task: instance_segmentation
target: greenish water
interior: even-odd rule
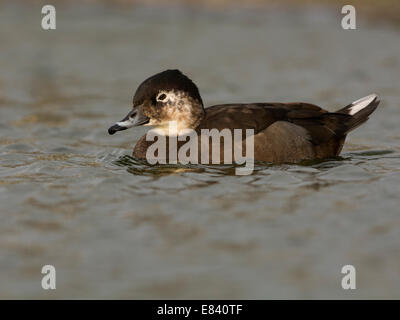
[[[44,32],[40,27],[40,6],[22,7],[2,3],[0,10],[0,298],[400,298],[400,200],[400,93],[399,89],[400,59],[400,30],[388,26],[370,25],[358,16],[358,30],[341,30],[339,10],[332,9],[244,11],[232,10],[216,12],[177,8],[127,8],[92,6],[57,6],[57,31]],[[148,129],[139,127],[109,137],[106,129],[129,111],[134,90],[147,77],[166,68],[179,68],[190,76],[199,87],[205,104],[266,101],[304,101],[318,104],[332,111],[372,92],[381,95],[381,105],[368,122],[349,136],[340,158],[314,163],[274,166],[257,162],[252,176],[235,176],[233,166],[151,166],[130,157],[134,144]],[[55,265],[57,272],[57,290],[45,292],[41,287],[41,267],[46,264]],[[357,290],[342,291],[340,269],[347,264],[355,265],[357,272]]]

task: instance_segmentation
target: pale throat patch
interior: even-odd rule
[[[187,131],[190,131],[190,125],[188,122],[182,121],[178,121],[180,122],[173,120],[169,121],[165,121],[161,123],[151,120],[144,126],[153,126],[155,127],[155,131],[158,135],[173,136],[178,136],[187,133]]]

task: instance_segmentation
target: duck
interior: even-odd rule
[[[115,123],[108,129],[108,133],[112,135],[119,131],[138,126],[153,126],[159,134],[167,137],[178,135],[186,130],[190,130],[199,134],[199,140],[204,130],[210,130],[214,129],[227,131],[242,130],[251,132],[251,137],[254,144],[251,157],[255,160],[276,164],[291,163],[298,163],[309,160],[322,160],[339,156],[347,136],[352,131],[367,121],[369,117],[376,109],[380,101],[377,94],[370,94],[347,105],[334,112],[330,112],[314,104],[301,102],[293,102],[281,103],[277,102],[233,103],[215,105],[205,108],[198,88],[193,81],[177,69],[169,69],[149,77],[138,86],[133,98],[132,109],[122,120]],[[141,159],[147,159],[149,149],[155,140],[147,139],[145,133],[134,146],[132,156]],[[241,140],[245,148],[248,139],[241,136]],[[220,151],[219,156],[222,163],[226,154]],[[173,121],[176,132],[171,132],[171,126],[167,126]],[[181,148],[185,140],[177,142],[177,149]],[[207,143],[215,143],[212,139],[206,139]],[[165,158],[170,158],[170,153],[166,152]],[[219,146],[223,151],[224,143]],[[207,149],[212,152],[212,147]]]

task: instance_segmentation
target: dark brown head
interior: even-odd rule
[[[108,132],[110,134],[136,126],[143,125],[151,125],[162,130],[166,129],[171,121],[176,121],[179,130],[184,129],[192,129],[196,128],[202,119],[204,114],[203,103],[197,87],[192,81],[178,70],[166,70],[151,77],[145,80],[137,89],[133,99],[133,108],[124,119],[109,128]]]

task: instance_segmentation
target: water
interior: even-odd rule
[[[400,93],[398,88],[400,69],[399,27],[368,24],[363,17],[358,17],[358,29],[352,32],[340,29],[340,16],[335,8],[244,11],[234,9],[217,12],[203,10],[174,8],[79,6],[57,5],[57,31],[45,32],[40,29],[40,7],[2,3],[0,13],[0,293],[2,298],[400,298],[399,206],[400,180]],[[184,71],[198,84],[206,105],[231,102],[284,101],[307,101],[334,110],[374,91],[382,97],[381,105],[368,122],[350,135],[340,158],[303,165],[273,166],[258,162],[252,176],[235,176],[233,166],[151,166],[130,157],[134,144],[148,129],[139,127],[109,137],[106,129],[129,111],[132,95],[138,84],[147,77],[162,70],[176,67]],[[57,290],[42,291],[40,270],[45,263],[55,265],[57,272]],[[341,267],[348,263],[357,268],[357,291],[341,290]]]

